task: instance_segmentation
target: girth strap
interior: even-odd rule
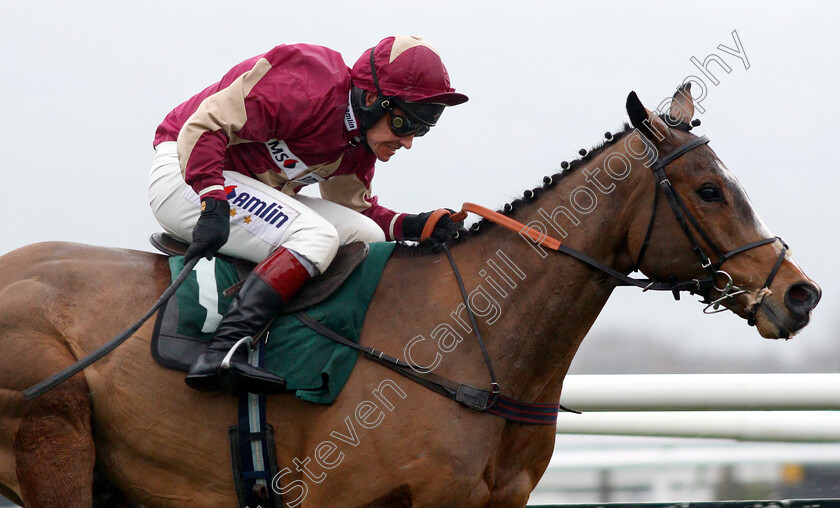
[[[539,404],[520,401],[494,392],[455,382],[432,372],[424,371],[423,367],[409,364],[378,350],[355,343],[315,320],[302,311],[294,315],[304,324],[323,336],[329,339],[365,354],[365,357],[378,363],[400,374],[434,392],[459,403],[470,409],[489,413],[517,423],[548,425],[556,424],[558,412],[562,410],[567,412],[580,413],[561,404]]]
[[[454,400],[460,385],[430,372],[424,373],[421,366],[413,366],[383,352],[354,342],[328,327],[322,324],[304,312],[298,312],[293,315],[304,324],[319,334],[331,340],[365,354],[366,357],[395,371],[437,393]]]
[[[271,488],[273,478],[278,472],[273,429],[266,421],[266,394],[243,393],[239,396],[237,425],[230,426],[228,430],[231,450],[231,457],[234,483],[240,507],[283,508],[282,496]],[[264,367],[265,357],[265,349],[259,341],[256,349],[249,350],[248,361],[251,365]]]

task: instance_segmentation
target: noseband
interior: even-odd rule
[[[750,326],[755,325],[756,314],[765,297],[769,292],[769,288],[779,269],[788,249],[788,245],[779,237],[765,238],[728,251],[719,248],[689,209],[673,187],[665,172],[665,167],[684,154],[709,142],[708,136],[700,136],[682,145],[662,158],[657,157],[651,168],[657,183],[651,217],[644,240],[632,270],[639,269],[651,237],[658,206],[660,188],[667,199],[674,216],[689,242],[702,267],[710,274],[707,279],[692,279],[695,286],[694,290],[685,288],[683,283],[673,283],[682,287],[673,290],[677,300],[679,289],[702,295],[707,306],[703,309],[706,314],[720,312],[726,309],[719,308],[722,302],[749,291],[734,285],[731,275],[720,269],[723,264],[734,256],[757,247],[773,243],[778,240],[782,243],[782,249],[763,286],[759,289],[757,300],[749,307],[747,321]],[[689,226],[689,223],[713,252],[718,262],[713,263],[700,244]],[[709,300],[708,292],[712,289],[718,291],[721,295],[715,300]],[[657,150],[648,139],[641,137],[646,145],[655,151]],[[722,288],[716,284],[721,277],[725,281]]]

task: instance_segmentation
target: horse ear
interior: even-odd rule
[[[690,92],[691,83],[687,82],[678,88],[676,92],[674,93],[669,112],[669,116],[674,119],[684,123],[690,123],[694,115],[694,109],[693,98]]]
[[[664,133],[668,131],[664,123],[655,115],[645,108],[634,91],[631,91],[627,97],[626,106],[627,112],[633,126],[641,132],[652,141],[661,141],[665,138]]]

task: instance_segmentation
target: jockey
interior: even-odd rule
[[[350,70],[338,52],[310,44],[281,45],[235,66],[220,80],[169,112],[156,131],[149,190],[150,205],[158,222],[168,233],[191,243],[184,261],[203,256],[209,259],[217,252],[258,263],[218,325],[213,340],[191,366],[185,382],[195,390],[220,390],[220,364],[234,344],[244,337],[253,337],[286,305],[306,281],[327,269],[340,245],[356,241],[418,240],[430,213],[418,214],[397,213],[381,205],[370,189],[376,160],[387,162],[399,148],[410,149],[415,138],[426,134],[437,122],[445,107],[467,102],[467,96],[455,92],[436,48],[418,36],[387,37],[361,56]],[[275,392],[284,390],[286,381],[247,363],[247,355],[241,347],[230,363],[239,388],[251,392]],[[434,236],[443,241],[460,226],[445,217],[435,227]],[[301,187],[318,182],[321,198],[297,195]]]

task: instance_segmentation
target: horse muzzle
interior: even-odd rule
[[[756,326],[761,335],[766,338],[791,338],[809,323],[812,310],[816,307],[821,298],[821,290],[818,285],[810,281],[800,281],[787,286],[782,299],[774,298],[770,295],[757,302],[756,315]]]
[[[784,300],[786,306],[791,313],[803,319],[807,324],[811,312],[819,302],[821,298],[821,289],[815,284],[811,282],[803,281],[792,284],[786,291]]]

